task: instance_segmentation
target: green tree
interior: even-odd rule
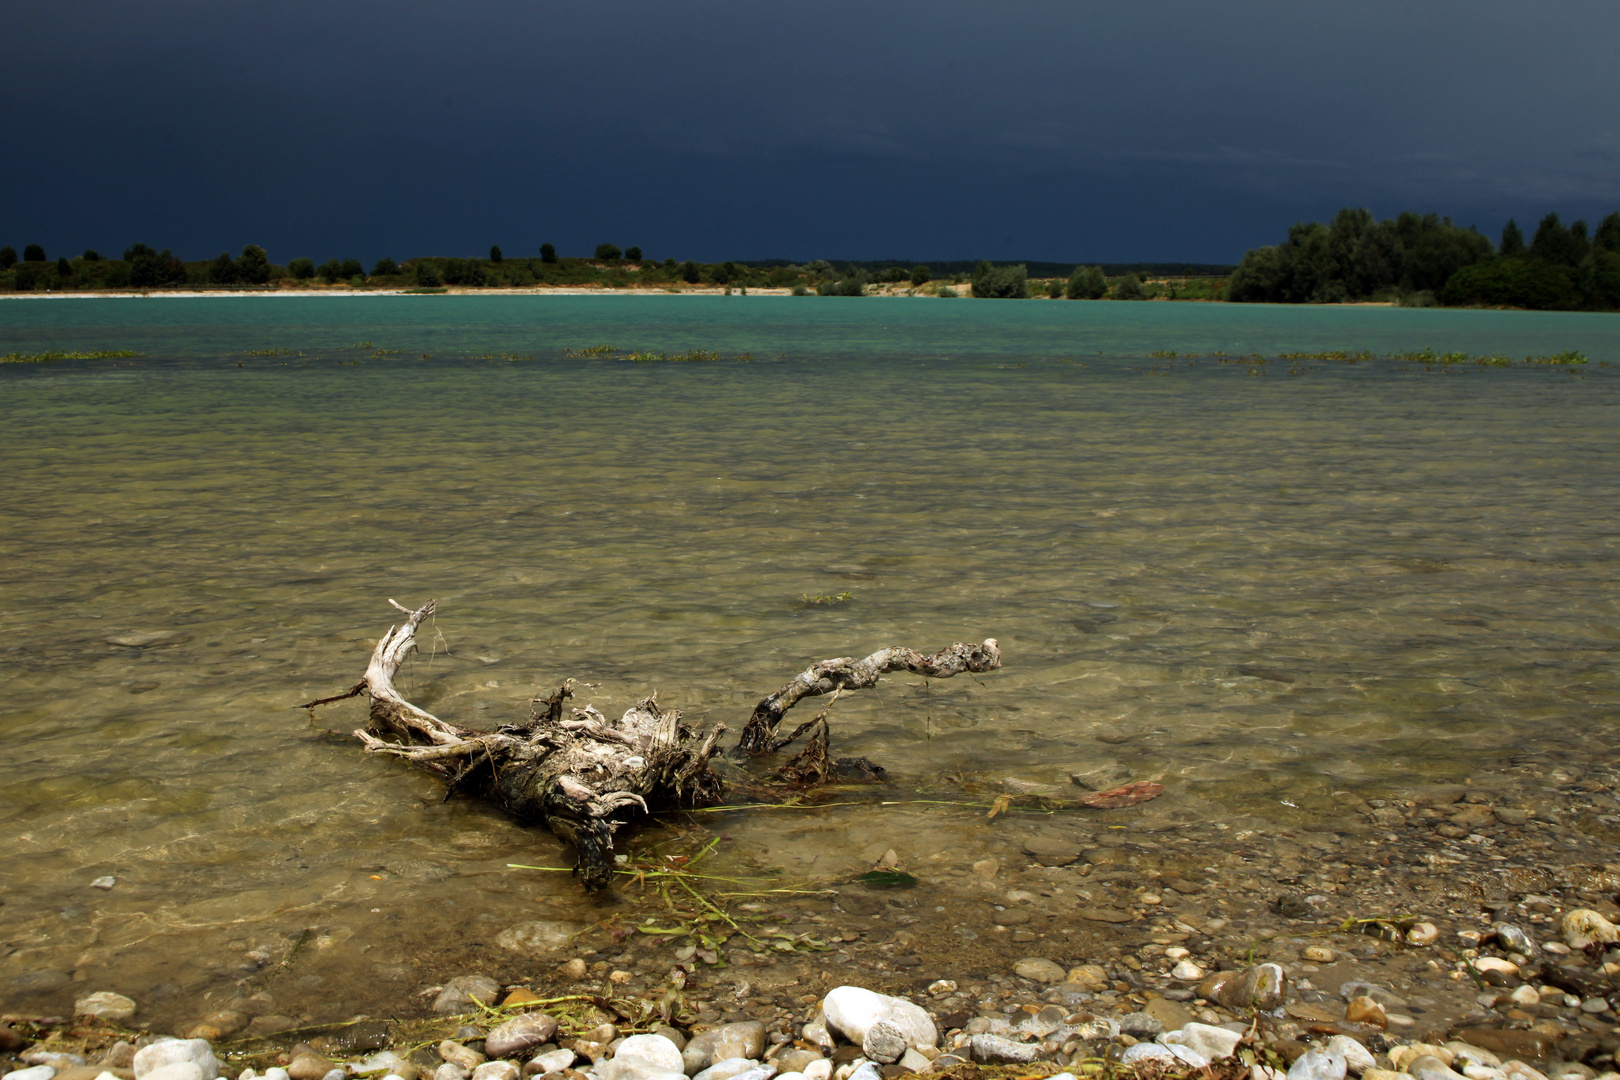
[[[265,250],[258,245],[250,244],[244,247],[237,263],[237,271],[241,280],[249,284],[258,285],[268,284],[271,276],[271,266]]]
[[[621,252],[618,247],[610,243],[604,243],[597,245],[595,252],[595,259],[599,261],[615,261],[621,258]]]
[[[384,257],[376,262],[371,272],[371,277],[392,276],[399,274],[400,270],[398,266],[391,257]]]
[[[1506,257],[1513,257],[1523,255],[1526,250],[1525,242],[1522,232],[1514,219],[1510,218],[1502,230],[1501,238],[1498,250],[1499,255]]]
[[[640,263],[642,260],[642,250],[637,246],[632,246],[625,249],[624,254],[624,258],[628,261]]]
[[[912,268],[910,275],[910,281],[913,286],[921,286],[926,284],[932,280],[933,275],[930,267],[924,264],[918,264]]]
[[[543,243],[539,250],[542,263],[556,263],[558,258],[555,246],[550,243]]]
[[[699,267],[692,260],[688,260],[681,265],[681,274],[682,280],[689,284],[697,284],[701,279],[701,273]]]
[[[98,262],[102,261],[102,257],[98,252],[93,249],[88,249],[84,252],[82,257],[85,262]]]
[[[364,268],[358,259],[349,258],[342,261],[340,269],[341,276],[345,280],[364,277]]]
[[[132,286],[143,288],[184,283],[187,277],[184,264],[167,249],[158,252],[143,244],[135,244],[124,252],[124,260],[130,265],[129,282]]]
[[[25,247],[23,258],[24,262],[42,262],[46,261],[46,256],[44,250],[41,245],[35,244],[30,244]]]
[[[490,248],[489,255],[489,262],[497,264],[503,262],[503,255],[499,245],[495,245]]]
[[[418,287],[429,288],[437,288],[443,284],[443,279],[436,264],[428,260],[415,262],[414,273]]]
[[[972,295],[979,298],[1027,298],[1027,266],[1023,264],[995,267],[990,262],[982,260],[976,264],[972,279]]]
[[[287,268],[292,277],[297,280],[306,281],[314,277],[316,272],[316,267],[311,259],[300,257],[289,261]]]
[[[1593,237],[1592,246],[1594,250],[1620,253],[1620,212],[1613,212],[1602,219]]]
[[[1077,266],[1068,280],[1065,291],[1066,298],[1094,300],[1102,298],[1107,293],[1107,281],[1101,268],[1097,266]]]
[[[1530,245],[1530,253],[1532,257],[1551,263],[1571,267],[1576,266],[1584,254],[1584,224],[1582,230],[1582,235],[1578,237],[1562,224],[1557,213],[1549,213],[1540,223]]]
[[[0,271],[10,270],[18,261],[17,253],[12,246],[8,245],[0,248]]]
[[[226,285],[235,283],[239,276],[238,268],[235,261],[228,252],[223,252],[209,265],[208,272],[210,281],[216,284]]]
[[[1612,311],[1620,308],[1620,253],[1604,248],[1596,248],[1588,254],[1577,270],[1576,281],[1584,306],[1595,309]]]
[[[57,268],[58,276],[64,278],[69,276],[72,272],[72,268],[68,259],[64,256],[59,258],[57,262]]]
[[[342,275],[342,263],[334,257],[319,266],[317,273],[324,282],[330,285],[336,282]]]
[[[1112,292],[1112,298],[1116,300],[1146,300],[1147,295],[1138,276],[1133,273],[1127,273],[1115,282]]]
[[[676,260],[672,257],[667,257],[662,264],[662,268],[666,270],[674,270],[677,266]]]

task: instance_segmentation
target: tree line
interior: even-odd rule
[[[1496,245],[1475,229],[1458,227],[1448,218],[1407,212],[1380,222],[1366,209],[1343,208],[1330,223],[1298,223],[1290,229],[1285,243],[1249,250],[1229,280],[1226,297],[1239,302],[1314,303],[1393,301],[1407,305],[1504,306],[1540,309],[1614,310],[1620,307],[1620,213],[1609,213],[1591,233],[1583,220],[1565,225],[1555,212],[1543,217],[1528,245],[1516,221],[1509,219]]]

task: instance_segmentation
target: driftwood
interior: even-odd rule
[[[726,784],[709,764],[725,725],[717,723],[702,737],[682,722],[681,713],[660,707],[654,695],[635,704],[617,720],[609,720],[592,706],[564,709],[575,693],[572,679],[533,703],[528,719],[483,732],[445,721],[407,701],[393,684],[401,664],[416,647],[416,628],[437,609],[433,599],[414,611],[389,600],[407,618],[378,640],[362,680],[342,694],[305,703],[307,709],[365,694],[370,704],[367,726],[353,732],[368,752],[399,757],[439,777],[451,792],[488,799],[522,821],[542,823],[578,849],[577,872],[589,889],[609,883],[614,869],[613,835],[624,825],[657,811],[714,805],[722,799]],[[980,645],[956,644],[929,658],[904,648],[885,649],[861,660],[841,658],[819,662],[758,704],[738,748],[751,757],[777,750],[812,728],[816,729],[804,750],[779,772],[780,779],[804,787],[827,781],[843,767],[881,776],[882,770],[864,759],[835,760],[830,757],[827,709],[784,740],[774,736],[783,714],[803,697],[832,693],[829,707],[841,691],[874,686],[882,672],[903,669],[939,679],[964,671],[984,672],[1000,666],[999,650],[993,638]]]

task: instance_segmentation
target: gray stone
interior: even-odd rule
[[[12,1071],[4,1074],[4,1080],[53,1080],[57,1070],[50,1065],[41,1065]]]
[[[1144,1008],[1143,1013],[1159,1021],[1164,1030],[1177,1030],[1196,1020],[1196,1016],[1187,1006],[1162,998],[1151,999]]]
[[[1406,1007],[1407,1002],[1389,989],[1364,981],[1347,981],[1340,986],[1339,991],[1342,998],[1347,1002],[1359,997],[1368,997],[1387,1009]]]
[[[1231,1056],[1242,1037],[1241,1033],[1202,1023],[1193,1022],[1178,1030],[1164,1033],[1159,1038],[1160,1043],[1170,1046],[1185,1046],[1211,1061]]]
[[[432,1010],[439,1014],[454,1014],[472,1011],[475,1007],[474,1000],[486,1005],[494,1004],[500,992],[500,984],[488,976],[476,974],[456,977],[447,982],[433,1003]]]
[[[528,1064],[531,1068],[525,1069],[532,1075],[537,1074],[544,1075],[560,1071],[573,1065],[576,1057],[575,1051],[565,1048],[552,1051],[539,1055],[531,1060]]]
[[[473,1071],[471,1080],[518,1080],[521,1074],[519,1068],[510,1062],[504,1061],[490,1061],[480,1065]]]
[[[443,1040],[437,1047],[438,1054],[444,1062],[455,1065],[469,1073],[487,1060],[487,1055],[451,1040]],[[292,1080],[299,1080],[296,1074]]]
[[[1119,1020],[1120,1032],[1139,1040],[1152,1039],[1161,1034],[1166,1029],[1160,1019],[1145,1012],[1124,1014]]]
[[[558,1022],[547,1014],[535,1012],[522,1014],[506,1021],[490,1031],[485,1038],[485,1053],[492,1058],[507,1058],[522,1055],[549,1042],[557,1031]]]
[[[1050,960],[1042,958],[1028,958],[1018,961],[1014,966],[1014,971],[1018,976],[1043,984],[1055,984],[1063,982],[1067,976],[1065,969],[1060,965]]]
[[[12,979],[11,984],[14,990],[23,994],[45,994],[52,993],[69,985],[71,978],[66,972],[50,969],[43,969],[23,974]]]
[[[146,1080],[147,1074],[161,1067],[176,1063],[187,1062],[197,1065],[203,1080],[217,1080],[220,1074],[220,1065],[207,1041],[200,1039],[162,1039],[137,1050],[131,1064],[137,1080]]]
[[[847,887],[837,892],[837,905],[849,915],[865,917],[879,914],[884,909],[884,901],[863,888]]]
[[[1347,1069],[1345,1058],[1326,1051],[1312,1048],[1298,1058],[1289,1069],[1287,1075],[1288,1080],[1345,1080]]]
[[[1018,1042],[999,1036],[986,1033],[971,1036],[970,1051],[973,1062],[988,1065],[1017,1064],[1029,1064],[1037,1060],[1041,1052],[1039,1044]]]
[[[908,1045],[914,1048],[933,1047],[937,1045],[938,1033],[932,1020],[922,1008],[905,999],[876,993],[859,987],[841,986],[828,992],[821,1004],[828,1029],[836,1032],[853,1044],[861,1045],[870,1026],[882,1019],[891,1022],[905,1035]]]
[[[189,1061],[177,1061],[153,1068],[146,1075],[142,1080],[203,1080],[201,1070],[195,1062]]]
[[[1498,943],[1509,951],[1528,956],[1533,955],[1536,950],[1536,946],[1528,934],[1520,928],[1504,922],[1497,922],[1492,928],[1496,935]]]
[[[695,1074],[693,1080],[734,1080],[762,1068],[761,1063],[755,1060],[743,1058],[730,1058],[722,1060]],[[775,1070],[774,1066],[763,1066],[770,1070],[770,1074],[774,1074]]]
[[[672,1074],[685,1075],[682,1051],[664,1036],[653,1034],[630,1036],[620,1042],[613,1059],[604,1065],[600,1065],[594,1070],[599,1080],[650,1080],[654,1077]]]
[[[821,1055],[815,1051],[809,1050],[797,1049],[786,1051],[777,1055],[774,1060],[783,1073],[794,1072],[802,1072],[813,1062],[821,1059]]]
[[[467,1080],[471,1076],[470,1071],[450,1062],[445,1062],[436,1069],[433,1075],[433,1080]]]
[[[718,1062],[734,1059],[758,1059],[763,1053],[765,1042],[765,1030],[763,1025],[755,1020],[731,1024],[726,1024],[693,1037],[682,1051],[685,1071],[689,1074],[696,1074]]]
[[[517,924],[502,931],[496,936],[496,944],[505,949],[530,955],[550,955],[565,949],[573,939],[584,927],[579,923],[555,920],[534,920]]]
[[[1376,1067],[1376,1059],[1370,1051],[1354,1038],[1343,1034],[1332,1036],[1325,1045],[1325,1050],[1331,1054],[1336,1054],[1345,1059],[1347,1070],[1350,1074],[1358,1076],[1367,1070]]]
[[[892,1064],[898,1061],[909,1048],[904,1034],[894,1023],[884,1020],[880,1020],[869,1027],[862,1041],[863,1054],[869,1059],[884,1064]]]
[[[1070,865],[1079,859],[1081,852],[1078,846],[1069,842],[1050,838],[1037,836],[1026,840],[1023,846],[1024,851],[1035,858],[1038,863],[1045,866],[1058,867]]]
[[[1287,993],[1287,976],[1279,964],[1267,963],[1253,966],[1240,972],[1218,972],[1205,978],[1197,988],[1198,995],[1233,1010],[1242,1011],[1254,1008],[1269,1011],[1283,1006]]]

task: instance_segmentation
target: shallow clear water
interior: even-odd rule
[[[694,720],[741,726],[753,703],[811,661],[900,643],[928,651],[955,640],[1000,639],[1003,671],[928,685],[904,676],[834,706],[835,753],[872,757],[891,772],[885,798],[1017,782],[1065,784],[1072,771],[1167,783],[1164,799],[1097,818],[1145,828],[1208,820],[1331,827],[1338,792],[1374,793],[1491,773],[1527,749],[1577,760],[1615,749],[1620,545],[1620,319],[1577,314],[1172,305],[616,297],[12,301],[0,305],[0,351],[138,348],[144,358],[0,367],[0,592],[9,625],[0,647],[0,832],[6,850],[0,948],[8,974],[63,971],[77,982],[42,997],[0,984],[5,1003],[70,1001],[74,987],[125,989],[161,1007],[233,985],[245,950],[311,925],[329,964],[275,991],[292,1015],[367,1008],[448,972],[434,948],[470,949],[522,918],[596,918],[565,875],[514,874],[507,862],[567,866],[562,846],[472,803],[441,803],[430,779],[361,755],[345,735],[362,717],[355,702],[324,710],[316,728],[292,705],[351,685],[400,602],[441,601],[405,686],[416,702],[454,719],[497,724],[565,676],[595,685],[580,696],[612,714],[651,690]],[[1009,823],[947,806],[855,804],[804,815],[732,814],[709,820],[732,856],[836,881],[893,846],[910,862],[980,847]],[[1428,348],[1527,355],[1581,349],[1585,369],[1315,363],[1230,364],[1184,354]],[[751,363],[649,364],[562,355],[603,341],[625,349],[747,351]],[[174,634],[158,645],[109,644],[138,631]],[[808,605],[801,597],[849,592],[847,603]]]

